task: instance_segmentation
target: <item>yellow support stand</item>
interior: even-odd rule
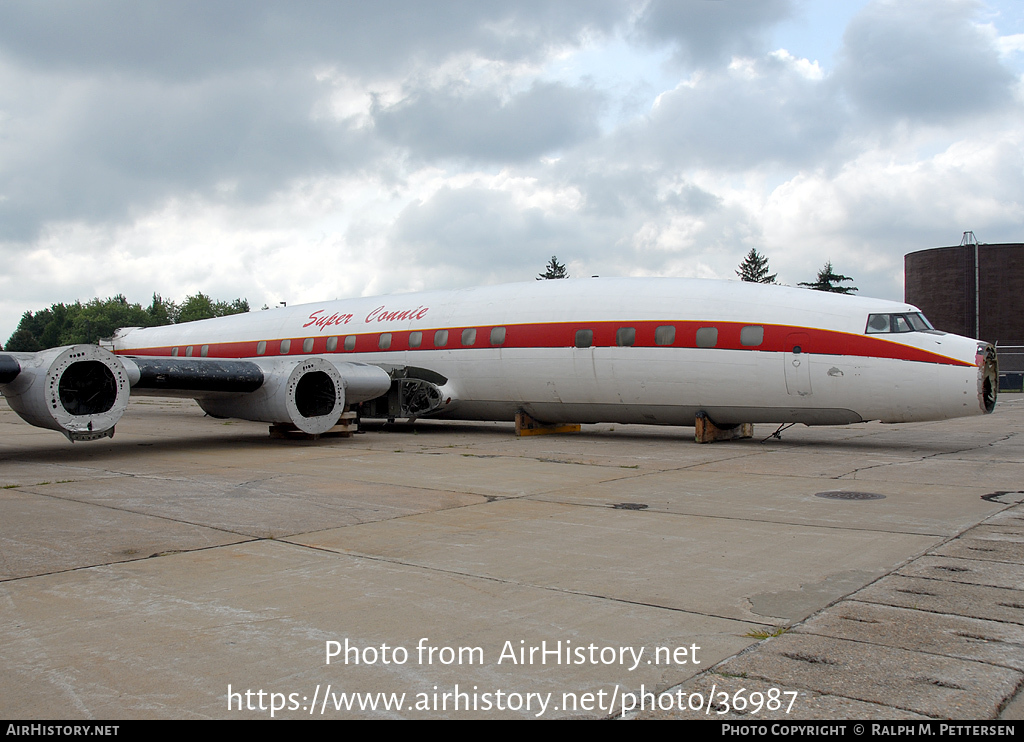
[[[536,420],[523,411],[518,411],[515,417],[515,430],[516,436],[538,435],[560,433],[573,433],[578,432],[582,429],[580,424],[569,424],[563,423],[555,424],[543,423]]]

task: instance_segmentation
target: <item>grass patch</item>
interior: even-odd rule
[[[746,637],[762,640],[779,636],[787,632],[790,629],[787,627],[777,627],[773,629],[759,629],[748,631],[743,635]]]

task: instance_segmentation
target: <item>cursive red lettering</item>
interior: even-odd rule
[[[304,328],[314,325],[322,331],[326,328],[335,325],[347,324],[352,320],[353,314],[342,314],[334,313],[329,316],[324,316],[324,310],[320,309],[315,311],[309,315],[309,321],[302,326]]]
[[[374,321],[381,322],[403,321],[405,320],[422,319],[428,311],[427,307],[418,306],[414,309],[398,310],[387,311],[386,306],[381,306],[372,310],[366,317],[365,322],[369,323]]]

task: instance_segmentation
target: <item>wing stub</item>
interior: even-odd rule
[[[133,384],[133,389],[165,390],[183,392],[218,392],[241,393],[253,392],[261,388],[265,381],[263,370],[255,363],[247,361],[230,361],[183,358],[136,357],[131,359],[139,369],[139,380]]]
[[[4,354],[0,356],[0,385],[10,383],[16,379],[21,372],[21,366],[15,357]]]

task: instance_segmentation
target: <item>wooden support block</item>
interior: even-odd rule
[[[704,412],[698,412],[695,418],[695,441],[699,443],[707,443],[726,440],[733,440],[753,437],[753,425],[749,423],[743,423],[723,428],[718,427]]]
[[[306,433],[289,423],[277,423],[269,426],[269,434],[271,438],[280,439],[305,440],[316,440],[319,436]]]
[[[580,424],[572,424],[562,423],[554,424],[544,423],[537,421],[523,411],[518,411],[515,417],[515,428],[516,436],[538,435],[558,433],[568,433],[579,432],[581,428]]]
[[[354,433],[358,432],[358,417],[356,411],[347,411],[341,415],[337,424],[324,434],[324,436],[341,437],[351,437]]]
[[[329,430],[320,435],[314,435],[303,432],[290,423],[280,423],[269,426],[269,434],[271,438],[299,440],[316,440],[320,437],[351,437],[353,433],[358,432],[358,417],[355,411],[347,411],[341,415],[337,424]]]

